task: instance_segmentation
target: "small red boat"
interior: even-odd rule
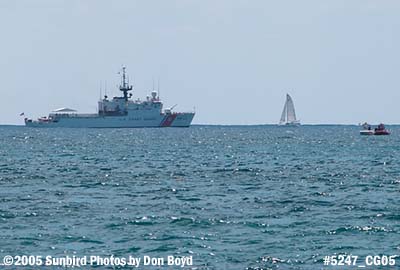
[[[382,124],[379,124],[377,128],[375,128],[374,133],[374,135],[390,135],[390,132],[387,130],[386,129],[384,125],[385,124],[380,123]]]

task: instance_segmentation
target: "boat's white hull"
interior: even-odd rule
[[[360,130],[360,135],[374,135],[375,131],[374,133],[374,130]]]
[[[161,114],[154,116],[144,117],[118,116],[90,116],[86,117],[82,116],[70,117],[65,117],[59,118],[55,121],[25,121],[26,126],[31,127],[57,127],[80,128],[130,128],[153,127],[189,127],[194,117],[194,113],[175,113],[171,114]]]

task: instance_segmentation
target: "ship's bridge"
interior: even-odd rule
[[[108,98],[106,94],[103,99],[98,102],[98,111],[99,115],[110,116],[133,115],[140,113],[140,114],[149,115],[161,114],[162,110],[162,103],[160,100],[157,92],[153,90],[151,93],[151,96],[147,96],[145,101],[138,99],[134,100],[131,92],[128,96],[128,91],[130,91],[134,88],[127,81],[127,79],[125,67],[123,67],[122,72],[122,80],[120,85],[119,90],[123,92],[123,96],[117,96],[110,100]]]

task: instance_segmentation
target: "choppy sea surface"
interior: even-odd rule
[[[113,256],[193,256],[193,265],[183,269],[324,269],[323,260],[324,255],[349,254],[360,256],[382,254],[391,255],[400,254],[400,127],[391,126],[392,136],[359,136],[357,126],[303,126],[296,129],[272,126],[221,127],[217,126],[194,126],[186,129],[37,129],[21,127],[0,127],[0,257],[7,255],[23,255],[82,256],[86,255]]]

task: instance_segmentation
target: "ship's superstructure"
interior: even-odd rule
[[[129,83],[126,73],[126,68],[122,67],[121,82],[119,89],[124,95],[118,96],[109,99],[106,94],[98,103],[98,113],[88,114],[77,113],[75,110],[67,108],[58,109],[50,113],[48,117],[42,117],[37,120],[32,120],[25,117],[25,122],[26,126],[35,127],[76,127],[99,128],[146,127],[189,127],[195,114],[194,112],[173,112],[171,107],[165,110],[157,92],[153,90],[150,95],[143,101],[139,99],[133,100],[133,93],[128,93],[134,89]]]

